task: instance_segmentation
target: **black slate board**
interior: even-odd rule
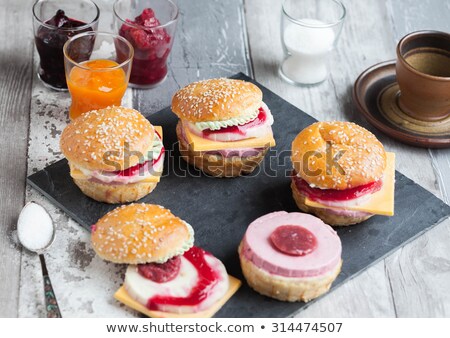
[[[232,179],[220,179],[208,177],[186,164],[179,156],[175,130],[177,119],[168,108],[150,116],[149,120],[155,125],[163,125],[164,143],[167,149],[164,176],[154,192],[141,200],[146,202],[160,204],[170,209],[176,215],[184,219],[194,227],[196,244],[212,252],[225,263],[229,273],[243,280],[237,253],[237,247],[249,223],[258,217],[273,211],[298,211],[291,195],[289,174],[291,170],[290,151],[291,142],[300,130],[316,120],[243,74],[239,74],[233,77],[256,83],[263,91],[265,101],[273,113],[275,120],[273,128],[277,146],[269,151],[261,168],[249,176]],[[450,214],[450,207],[430,193],[400,173],[396,172],[395,217],[375,216],[360,225],[337,229],[343,245],[343,270],[331,288],[335,288],[438,223]],[[80,224],[87,229],[103,215],[116,206],[97,202],[83,195],[70,178],[67,160],[61,160],[28,177],[28,182]],[[217,313],[216,317],[287,317],[305,308],[306,304],[280,302],[260,295],[250,289],[245,283],[237,294]]]

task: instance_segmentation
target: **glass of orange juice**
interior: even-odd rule
[[[72,101],[69,112],[70,119],[74,119],[80,115],[88,111],[114,105],[120,105],[128,84],[134,52],[132,45],[124,38],[115,34],[100,32],[86,32],[75,36],[66,42],[63,48],[66,79],[69,91],[71,95]]]

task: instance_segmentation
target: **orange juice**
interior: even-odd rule
[[[85,61],[79,65],[82,67],[76,66],[72,68],[67,79],[68,88],[72,98],[72,102],[69,113],[70,118],[73,119],[86,112],[91,110],[103,108],[114,105],[121,105],[122,98],[126,90],[128,81],[127,76],[123,69],[118,67],[120,65],[114,61],[103,59]]]

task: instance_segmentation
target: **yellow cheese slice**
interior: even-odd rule
[[[161,138],[162,141],[163,135],[163,130],[161,126],[154,126],[154,128],[158,133]]]
[[[86,179],[90,178],[89,177],[83,174],[83,172],[78,169],[73,167],[74,166],[69,165],[70,167],[70,174],[72,178],[80,180]]]
[[[379,215],[392,216],[394,215],[394,199],[395,177],[395,154],[388,152],[386,155],[387,162],[383,180],[382,188],[377,192],[373,194],[370,200],[363,204],[357,206],[345,207],[346,210],[366,212]],[[332,207],[326,206],[311,200],[306,197],[305,204],[312,207],[340,210],[344,208]]]
[[[229,275],[229,288],[225,295],[210,308],[207,310],[195,313],[185,314],[180,314],[157,311],[150,310],[146,307],[130,297],[122,285],[114,295],[114,298],[131,308],[149,317],[158,318],[211,318],[233,295],[237,291],[241,285],[241,281]]]
[[[246,140],[224,142],[214,141],[205,139],[194,134],[187,128],[183,128],[188,142],[191,146],[194,151],[210,151],[228,149],[251,148],[273,147],[276,144],[272,133],[264,137],[246,139]]]
[[[90,177],[86,176],[82,171],[72,166],[70,166],[70,174],[72,178],[80,180],[86,179],[90,179]],[[160,176],[149,176],[145,178],[135,183],[138,183],[149,182],[158,183],[160,180]],[[157,131],[161,138],[162,140],[163,135],[163,131],[161,126],[154,126],[155,130]]]
[[[80,170],[75,168],[71,168],[70,174],[72,178],[80,180],[86,179],[90,179],[90,177],[83,174]],[[151,182],[158,183],[160,180],[160,176],[149,176],[145,178],[134,183]]]

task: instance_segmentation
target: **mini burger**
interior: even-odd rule
[[[115,298],[131,308],[151,317],[212,317],[239,288],[241,282],[228,275],[222,262],[210,253],[194,245],[194,231],[190,225],[159,205],[141,204],[131,204],[119,207],[106,214],[92,228],[92,245],[97,254],[103,259],[116,263],[129,264],[125,276],[124,285],[114,294]]]
[[[341,270],[342,260],[341,256],[342,246],[339,237],[331,227],[316,217],[307,214],[296,212],[288,213],[284,211],[277,211],[260,217],[249,225],[238,249],[243,274],[251,288],[263,295],[283,301],[309,301],[327,292]]]
[[[384,147],[372,133],[356,124],[347,122],[317,122],[306,128],[297,135],[292,144],[292,162],[294,167],[291,185],[294,199],[299,208],[303,211],[312,213],[322,219],[325,223],[336,226],[341,226],[359,223],[371,217],[375,214],[389,216],[394,214],[395,154],[385,152]]]
[[[64,130],[61,136],[60,145],[61,151],[67,159],[70,169],[70,174],[76,184],[84,194],[100,202],[115,203],[121,203],[135,201],[150,193],[156,186],[160,179],[163,167],[164,157],[164,151],[161,128],[152,126],[148,120],[136,110],[127,108],[114,106],[103,109],[87,112],[71,122]]]
[[[180,119],[176,130],[179,142],[180,155],[188,162],[206,173],[216,177],[234,177],[244,174],[249,174],[257,167],[270,147],[276,145],[272,132],[273,117],[267,106],[262,100],[262,92],[258,87],[251,83],[239,80],[221,78],[201,81],[192,83],[178,91],[172,99],[172,110]]]

